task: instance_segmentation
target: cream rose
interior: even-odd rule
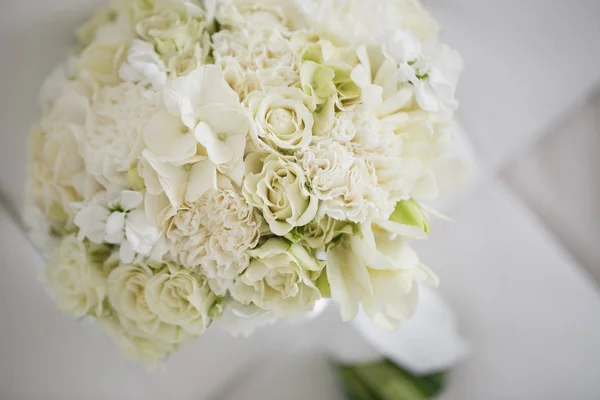
[[[305,104],[305,97],[301,90],[294,88],[276,88],[266,92],[254,92],[247,97],[246,104],[253,121],[250,131],[253,142],[258,149],[274,152],[291,153],[305,148],[311,143],[314,117]]]
[[[261,308],[272,310],[278,317],[290,317],[298,313],[312,310],[317,300],[321,299],[321,294],[315,283],[323,268],[302,245],[290,244],[283,239],[273,238],[257,249],[248,252],[253,258],[249,266],[237,281],[231,290],[232,298],[244,304],[254,304]]]
[[[121,323],[128,333],[151,340],[159,340],[171,343],[178,343],[190,337],[176,325],[165,322],[151,309],[145,292],[155,272],[150,266],[145,264],[133,265],[123,264],[114,269],[108,277],[108,296],[111,306],[115,309]]]
[[[310,192],[307,186],[307,180],[300,166],[290,161],[284,160],[275,155],[268,155],[253,153],[246,158],[246,175],[243,185],[243,191],[248,203],[260,209],[272,232],[279,236],[283,236],[290,232],[294,227],[306,225],[314,219],[318,208],[318,201],[316,196]]]
[[[210,289],[205,279],[181,268],[168,264],[165,268],[154,275],[150,280],[145,290],[145,295],[149,309],[165,322],[182,328],[185,332],[195,335],[201,335],[210,324],[213,318],[217,317],[222,311],[219,300]]]
[[[105,299],[107,290],[106,277],[102,267],[103,257],[108,256],[108,249],[103,246],[88,246],[78,240],[75,235],[69,235],[64,238],[55,252],[45,269],[46,282],[59,310],[67,315],[76,318],[87,316],[101,316],[105,314]]]
[[[317,250],[324,250],[333,242],[338,240],[343,235],[352,235],[354,232],[354,228],[353,224],[347,222],[339,221],[327,216],[325,216],[318,221],[314,221],[298,230],[298,238],[306,243],[310,248]]]

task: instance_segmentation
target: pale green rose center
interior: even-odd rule
[[[295,112],[289,109],[281,108],[277,108],[268,112],[266,121],[267,121],[268,126],[273,133],[281,137],[288,137],[292,135],[298,131],[299,127],[297,122]]]
[[[290,266],[275,269],[265,276],[265,283],[272,289],[278,293],[283,299],[295,297],[299,291],[299,286],[302,282],[300,277],[296,271],[296,268],[292,265],[288,265]]]

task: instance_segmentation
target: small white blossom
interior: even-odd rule
[[[161,237],[161,232],[149,221],[141,207],[143,200],[143,195],[137,191],[122,190],[118,187],[112,186],[107,191],[98,193],[91,202],[80,204],[81,209],[77,214],[74,222],[79,228],[79,240],[86,238],[95,243],[100,244],[104,242],[120,245],[120,251],[122,262],[129,263],[133,261],[135,254],[149,256]]]

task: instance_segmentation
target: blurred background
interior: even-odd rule
[[[443,209],[456,223],[434,222],[431,240],[416,245],[425,263],[439,273],[442,283],[440,292],[455,311],[461,335],[470,343],[471,355],[453,370],[441,399],[600,399],[600,80],[600,0],[424,0],[443,28],[443,40],[462,54],[466,66],[457,95],[461,104],[459,115],[475,164],[473,180]],[[41,261],[11,216],[18,215],[23,201],[27,135],[38,114],[37,95],[44,77],[68,55],[73,30],[102,1],[82,0],[0,0],[0,268],[0,399],[343,399],[324,338],[334,338],[355,350],[366,345],[351,328],[340,324],[334,310],[305,325],[275,325],[247,339],[234,339],[213,330],[187,350],[170,358],[166,371],[149,373],[123,360],[109,340],[87,323],[77,323],[57,314],[37,279]]]

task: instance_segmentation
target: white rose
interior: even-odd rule
[[[137,336],[126,330],[117,317],[113,316],[112,317],[100,318],[96,321],[100,327],[114,342],[125,357],[131,361],[138,363],[144,366],[149,370],[155,369],[156,367],[160,366],[162,361],[167,355],[176,351],[178,346],[174,344],[156,339],[149,339]]]
[[[153,276],[146,287],[145,294],[149,309],[165,322],[182,328],[185,332],[195,335],[201,335],[210,324],[213,318],[217,317],[223,311],[217,298],[210,289],[205,279],[181,268],[169,264]]]
[[[357,156],[343,145],[337,142],[331,142],[313,146],[304,153],[301,160],[306,176],[310,177],[310,182],[314,195],[320,200],[319,215],[327,215],[338,220],[347,220],[357,223],[361,223],[369,219],[378,217],[387,218],[392,211],[395,203],[389,200],[389,195],[378,184],[376,175],[364,159]]]
[[[298,230],[298,239],[303,240],[310,248],[320,251],[326,249],[329,244],[338,240],[343,235],[354,234],[354,228],[352,224],[345,222],[336,220],[327,216],[325,216],[318,221],[314,221]]]
[[[246,99],[246,104],[253,120],[250,131],[253,142],[258,149],[273,152],[291,153],[305,148],[311,143],[314,117],[305,104],[305,97],[301,90],[296,88],[276,88],[265,92],[253,92]]]
[[[418,282],[424,282],[436,286],[438,282],[437,277],[427,268],[420,263],[416,254],[403,240],[402,236],[415,234],[415,227],[398,224],[388,221],[378,221],[361,224],[361,235],[348,237],[337,246],[327,251],[327,275],[333,300],[340,304],[343,321],[349,321],[355,318],[360,304],[371,319],[388,329],[396,329],[414,314],[418,301]]]
[[[283,239],[273,238],[258,248],[249,252],[253,258],[249,266],[237,281],[231,290],[232,298],[244,304],[254,304],[261,308],[273,311],[278,317],[290,317],[301,312],[312,311],[317,301],[321,298],[321,294],[314,282],[319,275],[323,268],[302,245],[295,244],[291,245]]]
[[[294,227],[306,225],[315,218],[318,208],[318,198],[308,190],[307,180],[301,167],[296,163],[281,159],[277,156],[272,154],[267,156],[257,153],[252,153],[246,159],[246,175],[243,185],[243,193],[250,204],[260,209],[272,232],[279,236],[283,236],[290,232]]]
[[[154,311],[150,309],[148,299],[145,291],[156,272],[149,265],[143,264],[135,265],[123,264],[112,270],[108,278],[108,297],[111,305],[117,313],[120,322],[128,333],[151,340],[158,340],[170,343],[179,343],[191,337],[175,325],[162,320]]]
[[[102,255],[108,252],[107,248],[101,247],[94,249],[87,246],[73,235],[69,235],[64,238],[55,252],[45,269],[46,282],[58,309],[65,314],[75,318],[87,316],[102,316],[105,312],[104,303],[107,291],[106,276],[102,267]]]
[[[85,162],[86,168],[95,178],[105,186],[112,184],[127,186],[127,174],[140,156],[144,148],[143,133],[145,128],[159,109],[160,97],[154,90],[146,88],[143,84],[137,84],[126,82],[115,86],[106,86],[99,89],[93,99],[90,111],[86,119],[86,128],[78,132],[77,139]]]

